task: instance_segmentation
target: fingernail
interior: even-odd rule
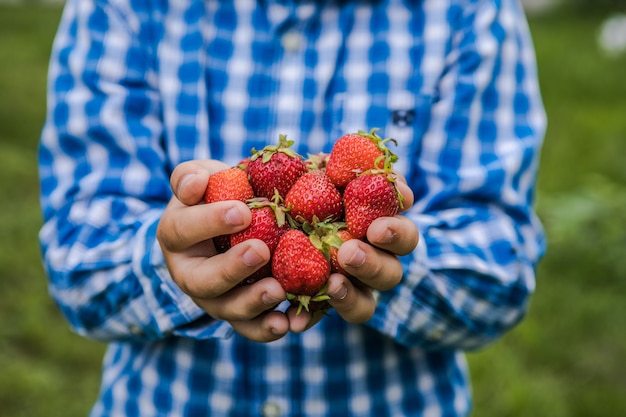
[[[360,249],[356,248],[353,252],[352,256],[350,258],[346,263],[348,266],[357,267],[362,266],[365,262],[365,252]]]
[[[179,195],[180,196],[183,189],[186,185],[192,181],[196,176],[196,174],[188,174],[184,176],[183,177],[180,182],[177,191],[177,195]]]
[[[381,236],[380,243],[392,243],[395,237],[395,233],[392,231],[388,229],[387,229],[383,235]]]
[[[280,302],[281,300],[277,298],[266,292],[262,294],[261,298],[264,304],[270,306],[272,306]]]
[[[264,258],[262,257],[252,249],[248,249],[243,253],[242,258],[244,264],[249,267],[254,267],[259,265],[264,262]]]
[[[239,209],[235,207],[231,207],[233,208],[228,209],[225,214],[225,220],[229,225],[234,226],[239,226],[243,224],[243,217]]]
[[[273,326],[271,326],[270,329],[271,333],[278,336],[283,334],[284,333],[280,331]]]
[[[337,291],[335,291],[331,293],[329,291],[328,295],[334,300],[343,300],[347,295],[348,290],[346,286],[342,284]]]

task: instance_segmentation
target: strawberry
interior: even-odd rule
[[[344,275],[349,277],[351,275],[347,273],[343,267],[339,263],[337,257],[340,245],[349,240],[354,238],[352,234],[346,228],[342,228],[335,231],[333,239],[329,239],[330,248],[330,252],[331,272],[336,272]]]
[[[300,177],[294,184],[285,197],[285,205],[288,210],[291,217],[300,223],[308,222],[311,223],[316,219],[324,221],[334,221],[339,219],[343,213],[343,207],[341,194],[323,171],[315,170],[308,172]]]
[[[248,181],[248,177],[244,170],[237,166],[222,170],[210,175],[204,197],[205,203],[210,203],[229,200],[239,200],[245,202],[255,196],[252,188]],[[230,239],[228,235],[214,237],[213,241],[217,252],[222,253],[226,252],[230,247]]]
[[[251,185],[257,197],[265,197],[272,200],[277,192],[283,199],[291,187],[300,176],[307,172],[307,168],[303,158],[292,149],[293,141],[288,141],[285,135],[280,135],[278,145],[268,145],[260,151],[253,150],[247,166],[247,171]]]
[[[245,171],[238,167],[230,167],[210,175],[205,193],[204,200],[207,203],[229,200],[239,200],[245,202],[255,196],[252,188],[248,181]]]
[[[392,216],[396,214],[401,206],[402,202],[402,198],[396,187],[395,180],[388,171],[375,170],[361,175],[350,181],[346,187],[343,195],[345,212],[345,220],[348,229],[354,238],[361,239],[365,237],[368,227],[376,218],[384,216]]]
[[[230,235],[220,235],[213,238],[213,243],[217,253],[223,253],[227,251],[231,247],[230,242]]]
[[[398,158],[387,148],[386,143],[394,139],[382,139],[375,132],[379,129],[374,128],[368,133],[360,130],[356,133],[345,134],[336,141],[332,149],[326,165],[326,173],[334,184],[340,189],[346,187],[349,181],[355,178],[359,174],[366,171],[374,169],[382,169],[385,165],[385,158],[393,162]]]
[[[280,239],[272,260],[272,269],[273,275],[279,282],[287,294],[287,298],[293,303],[298,304],[297,315],[303,308],[309,311],[309,303],[314,302],[321,302],[329,298],[325,293],[326,286],[330,273],[330,264],[328,259],[324,254],[302,230],[290,229]]]
[[[348,230],[345,222],[341,221],[334,222],[315,222],[311,224],[303,224],[302,230],[308,234],[316,247],[320,247],[324,253],[328,253],[331,266],[331,273],[337,272],[348,276],[346,272],[339,264],[337,258],[338,251],[340,247],[344,242],[354,238]]]
[[[245,171],[247,171],[247,168],[250,161],[250,157],[247,157],[243,159],[237,164],[238,165],[236,166]]]
[[[305,161],[306,166],[310,170],[320,170],[325,171],[328,160],[330,155],[323,152],[315,154],[309,154],[307,159]]]
[[[252,219],[250,225],[245,229],[239,232],[230,235],[230,247],[249,239],[259,239],[265,242],[272,253],[276,250],[280,237],[289,229],[289,225],[286,223],[284,211],[277,205],[264,198],[258,198],[248,202],[252,215]],[[271,276],[271,261],[262,268],[244,280],[243,284],[250,284],[255,282],[264,277]]]

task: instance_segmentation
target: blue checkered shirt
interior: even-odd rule
[[[464,351],[485,346],[518,323],[524,315],[535,284],[535,267],[544,250],[543,234],[532,208],[539,150],[546,124],[538,87],[533,49],[523,11],[517,0],[252,1],[180,0],[172,1],[68,0],[53,47],[49,75],[48,111],[39,153],[43,217],[40,239],[52,296],[76,333],[111,343],[105,356],[101,391],[91,416],[466,416],[472,406]],[[405,273],[400,286],[381,294],[373,319],[363,325],[349,325],[333,312],[308,332],[288,335],[270,344],[256,344],[236,335],[227,323],[211,319],[172,282],[155,236],[156,224],[170,197],[169,176],[176,165],[186,160],[212,158],[233,164],[284,134],[295,141],[300,154],[328,151],[340,134],[376,127],[397,140],[398,165],[417,197],[408,215],[417,225],[422,237],[414,254],[401,258]]]

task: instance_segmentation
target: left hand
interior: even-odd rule
[[[367,230],[367,242],[355,239],[349,240],[340,247],[338,254],[339,263],[353,278],[351,279],[341,274],[331,274],[329,281],[328,294],[331,298],[329,302],[342,318],[351,324],[364,323],[372,317],[376,308],[376,303],[372,290],[384,291],[391,289],[400,283],[403,275],[403,268],[397,256],[409,254],[416,248],[419,240],[419,232],[415,224],[406,216],[398,215],[391,217],[382,217],[375,220]],[[306,330],[323,317],[323,312],[310,313],[304,312],[297,316],[293,308],[287,311],[290,320],[290,330],[298,332]],[[414,195],[402,177],[398,178],[397,185],[404,198],[403,211],[407,210],[413,205]]]

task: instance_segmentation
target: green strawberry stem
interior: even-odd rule
[[[268,162],[274,154],[280,152],[285,154],[291,157],[297,158],[301,158],[303,157],[296,152],[290,147],[294,144],[294,140],[288,140],[286,135],[282,134],[279,134],[279,140],[277,145],[271,145],[265,146],[262,150],[258,151],[254,148],[251,150],[251,154],[250,160],[253,161],[261,157],[263,163]]]
[[[287,221],[286,214],[284,208],[275,202],[271,201],[264,197],[256,197],[251,199],[247,200],[247,204],[250,209],[265,207],[270,207],[274,213],[278,227],[282,227]]]
[[[328,286],[328,282],[314,295],[298,295],[290,293],[286,293],[287,300],[297,300],[298,306],[296,313],[297,317],[302,311],[304,308],[308,313],[310,310],[309,306],[311,302],[319,302],[328,300],[331,298],[326,293]]]
[[[305,162],[309,170],[324,170],[329,156],[330,155],[325,153],[311,154],[309,153],[307,158]]]
[[[376,144],[377,147],[383,152],[385,159],[390,161],[390,163],[394,163],[398,160],[398,156],[392,152],[386,144],[390,142],[397,146],[397,141],[392,138],[387,138],[383,139],[376,133],[382,129],[378,128],[372,128],[369,133],[363,130],[358,130],[356,134],[369,139]],[[377,165],[379,161],[377,159],[376,163]]]

